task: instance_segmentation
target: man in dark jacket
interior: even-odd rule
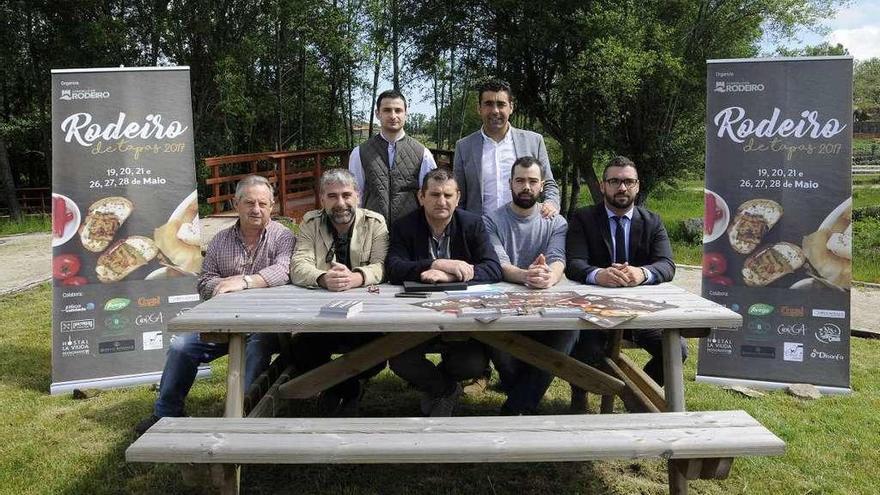
[[[612,159],[605,168],[600,188],[604,197],[603,204],[586,207],[576,211],[570,220],[566,249],[567,257],[566,276],[573,281],[608,287],[626,287],[672,281],[675,271],[670,242],[662,221],[658,215],[642,207],[635,206],[634,201],[639,191],[638,173],[635,164],[626,157],[619,156]],[[659,384],[663,385],[662,331],[653,329],[624,332],[625,337],[650,353],[651,358],[644,368],[646,373]],[[593,331],[583,331],[571,355],[589,364],[596,365],[601,363],[606,334]],[[587,409],[584,391],[572,388],[572,409],[579,410]],[[682,339],[682,357],[687,358],[686,347]]]
[[[451,172],[443,168],[433,170],[426,175],[418,195],[421,208],[403,217],[392,225],[389,250],[385,266],[390,283],[400,284],[405,281],[494,283],[501,280],[502,274],[497,256],[489,240],[481,217],[456,208],[460,197],[458,186]],[[416,347],[390,360],[390,367],[399,376],[424,393],[421,403],[422,413],[429,416],[451,416],[462,390],[459,381],[480,376],[488,365],[488,357],[483,345],[473,340],[448,342],[438,338]],[[425,353],[442,353],[443,361],[439,366],[425,358]]]

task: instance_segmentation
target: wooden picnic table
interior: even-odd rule
[[[736,328],[742,325],[742,316],[722,306],[670,284],[613,289],[564,281],[547,291],[564,291],[663,302],[676,307],[638,316],[607,331],[581,319],[566,317],[545,317],[539,314],[502,317],[489,323],[415,306],[415,302],[448,297],[442,292],[433,293],[430,299],[395,298],[394,294],[403,290],[401,286],[381,285],[379,293],[370,293],[364,288],[338,293],[287,286],[230,293],[208,300],[168,322],[168,332],[198,332],[214,334],[211,338],[229,338],[229,356],[225,418],[239,418],[243,416],[245,339],[247,333],[264,332],[282,333],[293,332],[374,332],[382,335],[369,343],[311,371],[295,377],[276,389],[281,398],[307,398],[324,390],[436,336],[475,339],[508,352],[519,359],[537,366],[583,388],[603,395],[602,412],[611,412],[615,395],[630,393],[649,411],[685,412],[684,387],[679,337],[706,337],[711,328]],[[610,332],[605,371],[598,370],[517,333],[522,331],[587,329]],[[623,329],[664,329],[664,386],[663,390],[619,351]],[[338,300],[364,300],[364,311],[349,318],[319,316],[322,305]],[[227,472],[229,486],[238,487],[238,471],[231,467]],[[527,289],[519,285],[499,283],[501,290],[522,292]],[[686,485],[686,479],[670,480],[670,484]]]

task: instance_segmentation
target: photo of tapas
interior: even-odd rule
[[[766,233],[774,227],[783,215],[783,207],[775,201],[768,199],[752,199],[742,203],[737,209],[727,231],[730,244],[734,251],[741,254],[750,254],[760,245]]]
[[[117,242],[109,249],[100,255],[95,268],[99,281],[106,283],[118,282],[134,271],[150,262],[158,253],[158,249],[152,239],[142,236],[131,236]]]
[[[60,246],[66,243],[76,234],[81,222],[81,214],[79,208],[73,200],[66,196],[52,192],[52,247]]]
[[[176,208],[169,218],[167,222],[154,230],[153,238],[157,247],[162,255],[162,264],[171,269],[162,271],[157,270],[150,274],[154,278],[174,276],[181,271],[191,275],[197,274],[201,268],[202,261],[201,246],[201,232],[198,214],[198,206],[197,191],[193,190]]]
[[[709,243],[719,238],[724,232],[728,225],[730,217],[729,207],[724,199],[716,193],[704,188],[704,209],[703,232],[703,243]]]
[[[131,214],[134,208],[133,203],[126,198],[118,196],[111,196],[96,201],[89,207],[84,221],[80,230],[80,236],[83,247],[90,251],[98,253],[103,251],[110,245],[119,229]]]
[[[827,215],[816,231],[804,237],[802,245],[806,257],[809,261],[813,277],[819,279],[824,283],[842,289],[849,289],[851,285],[852,273],[852,197],[845,200]]]

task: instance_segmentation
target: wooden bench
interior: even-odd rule
[[[515,417],[385,418],[163,418],[126,450],[126,461],[131,462],[234,464],[354,464],[528,462],[582,461],[659,457],[669,460],[670,474],[689,479],[725,479],[735,456],[778,455],[784,453],[785,443],[744,411],[711,411],[706,412],[656,413],[613,415],[572,415]],[[683,488],[670,488],[671,494],[687,490],[686,483]]]

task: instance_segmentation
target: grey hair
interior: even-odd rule
[[[248,175],[239,181],[236,186],[234,198],[238,202],[244,194],[244,190],[249,187],[256,186],[263,186],[267,188],[273,198],[274,203],[274,189],[266,177],[259,175]]]
[[[329,184],[340,184],[351,187],[354,190],[359,192],[356,180],[352,173],[348,169],[342,168],[333,168],[325,171],[320,178],[319,189],[321,194]]]

